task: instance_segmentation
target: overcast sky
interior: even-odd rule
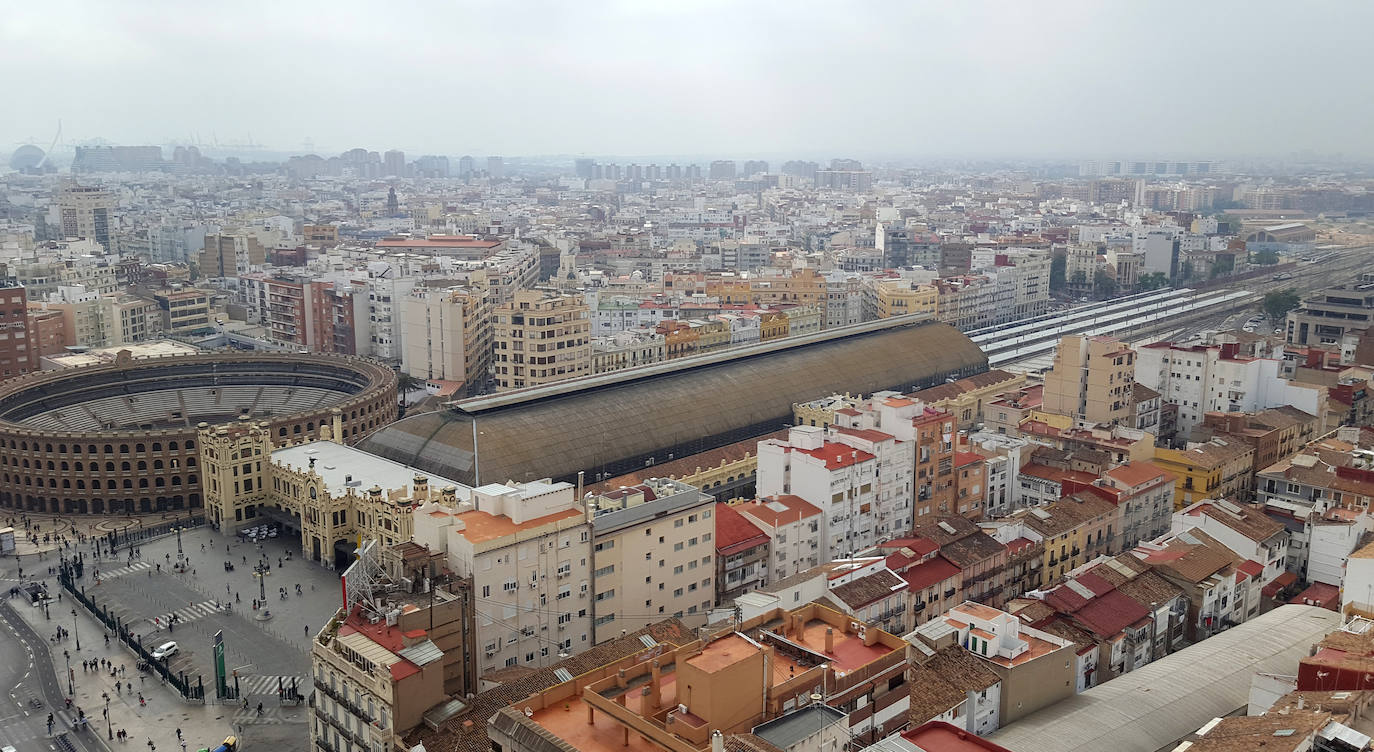
[[[698,154],[746,158],[756,154],[964,156],[1236,156],[1295,152],[1374,154],[1374,2],[1161,1],[1003,2],[665,0],[548,2],[269,1],[191,2],[12,0],[0,16],[0,65],[11,88],[0,110],[0,153],[31,139],[46,148],[60,118],[68,142],[100,137],[123,145],[181,140],[255,140],[278,149],[299,150],[308,137],[326,157],[353,146],[446,154]]]

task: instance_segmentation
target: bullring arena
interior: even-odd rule
[[[397,413],[397,375],[388,367],[360,358],[314,354],[232,353],[140,360],[122,357],[112,364],[29,374],[0,383],[0,508],[59,514],[117,515],[199,509],[202,505],[197,427],[249,419],[267,422],[277,447],[318,439],[321,429],[339,418],[340,433],[333,438],[350,444],[395,420]]]

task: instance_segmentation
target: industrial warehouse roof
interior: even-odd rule
[[[1251,680],[1255,673],[1295,674],[1299,660],[1307,655],[1311,646],[1340,625],[1340,614],[1313,606],[1285,605],[1149,664],[1045,708],[990,734],[990,741],[1017,752],[1152,752],[1169,746],[1214,718],[1226,716],[1247,704]]]
[[[421,414],[398,421],[368,438],[360,448],[431,473],[475,486],[483,482],[525,481],[548,477],[571,480],[582,470],[588,483],[774,431],[791,422],[793,404],[837,392],[864,393],[888,389],[911,391],[985,371],[987,362],[981,350],[955,327],[905,316],[747,348],[736,353],[702,356],[613,374],[467,400],[449,411]]]

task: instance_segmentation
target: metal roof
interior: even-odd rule
[[[755,351],[728,358],[687,359],[664,368],[639,369],[613,380],[592,379],[458,404],[454,410],[413,415],[380,430],[359,445],[363,450],[473,486],[482,482],[527,481],[547,477],[570,480],[586,470],[588,483],[764,434],[792,423],[792,404],[838,392],[865,393],[888,389],[910,391],[986,371],[987,359],[978,347],[957,329],[941,323],[920,321],[878,328],[850,327],[808,344]]]
[[[1152,752],[1167,747],[1213,718],[1226,716],[1247,705],[1251,680],[1255,673],[1294,674],[1299,660],[1307,655],[1310,647],[1342,622],[1339,614],[1315,606],[1285,605],[1147,665],[1040,710],[989,735],[989,740],[1017,752]]]

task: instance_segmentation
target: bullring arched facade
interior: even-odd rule
[[[29,374],[0,384],[0,508],[68,514],[118,514],[198,509],[204,505],[197,427],[251,418],[267,424],[277,447],[316,439],[338,412],[340,428],[336,440],[351,444],[397,418],[396,374],[385,366],[359,358],[309,354],[208,354],[164,359],[126,360],[110,365]]]

